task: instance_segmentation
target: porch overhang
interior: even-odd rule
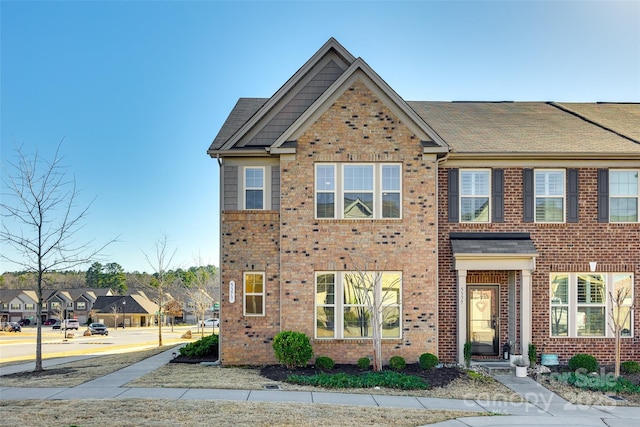
[[[536,257],[538,253],[528,233],[497,233],[461,232],[459,233],[450,233],[450,239],[452,248],[454,268],[456,270],[534,270]]]

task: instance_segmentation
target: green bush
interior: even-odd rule
[[[579,369],[583,369],[590,373],[591,372],[598,372],[599,365],[596,358],[589,354],[577,354],[569,360],[568,365],[570,370],[575,371]]]
[[[365,388],[382,387],[405,390],[424,390],[430,387],[428,382],[422,378],[392,371],[384,371],[380,372],[368,372],[361,375],[350,375],[342,373],[334,374],[321,373],[312,376],[292,375],[288,377],[286,381],[295,384],[337,389],[338,388]]]
[[[626,361],[621,363],[621,371],[627,374],[635,374],[640,373],[640,363],[639,363],[635,361]]]
[[[179,350],[181,356],[196,357],[210,357],[215,358],[219,357],[218,350],[218,335],[211,335],[202,338],[194,342],[187,344]]]
[[[326,372],[332,370],[335,365],[334,361],[330,357],[324,356],[320,356],[316,358],[315,364],[316,368]]]
[[[308,337],[304,333],[289,331],[282,331],[275,336],[272,346],[274,350],[276,359],[283,365],[289,369],[306,366],[308,362],[313,356],[313,350]]]
[[[400,356],[392,356],[389,362],[389,368],[395,371],[403,371],[406,365],[406,362],[404,358]]]
[[[469,369],[471,361],[472,351],[472,344],[471,342],[467,342],[464,344],[463,351],[465,366],[468,370]]]
[[[529,366],[533,367],[536,365],[537,361],[537,348],[535,344],[529,342],[528,349]]]
[[[358,358],[357,364],[358,368],[362,370],[367,370],[369,369],[371,364],[371,360],[367,357],[363,357],[359,359]]]
[[[433,354],[429,353],[423,353],[419,358],[419,364],[421,369],[424,370],[430,370],[437,366],[439,362],[439,361],[438,357]]]

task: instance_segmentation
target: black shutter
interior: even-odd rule
[[[459,169],[448,169],[448,221],[451,223],[455,223],[459,222]]]
[[[533,169],[523,169],[523,222],[528,223],[534,222],[535,203],[534,198],[535,198],[534,189],[534,173]]]
[[[579,222],[578,203],[579,184],[578,183],[578,169],[567,169],[567,185],[566,183],[567,191],[567,214],[566,221],[569,223],[575,223]]]
[[[605,223],[609,222],[609,176],[608,169],[598,169],[598,181],[597,185],[598,191],[598,223]]]
[[[492,172],[492,222],[496,223],[500,223],[504,222],[504,174],[503,169],[493,169]]]

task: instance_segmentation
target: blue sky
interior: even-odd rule
[[[104,253],[106,261],[119,263],[128,271],[151,271],[142,252],[153,253],[153,243],[166,233],[171,247],[177,249],[175,266],[189,267],[196,257],[218,266],[218,165],[205,152],[239,97],[269,97],[332,36],[356,57],[361,57],[405,100],[621,101],[640,102],[640,2],[543,2],[535,1],[469,2],[403,1],[354,2],[216,2],[212,1],[24,2],[0,2],[1,31],[1,153],[4,164],[19,144],[25,152],[50,153],[64,137],[62,151],[86,202],[96,197],[78,239],[101,243],[120,236]],[[0,271],[13,271],[15,266],[3,262]]]

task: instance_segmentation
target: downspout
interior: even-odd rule
[[[220,190],[219,199],[219,261],[219,273],[220,291],[219,316],[218,315],[219,322],[218,329],[219,327],[218,342],[218,364],[221,365],[222,355],[222,337],[221,330],[223,326],[222,317],[223,308],[222,299],[222,279],[223,275],[222,262],[222,227],[223,195],[223,183],[222,160],[218,152],[216,155],[216,159],[219,166],[219,186]],[[203,331],[204,329],[204,323],[203,325]]]

